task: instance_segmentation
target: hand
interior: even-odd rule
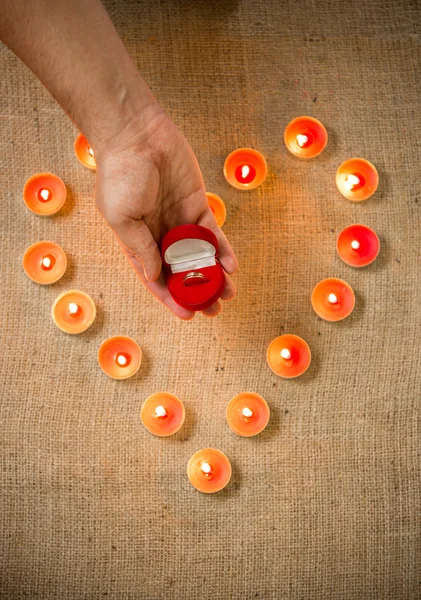
[[[167,231],[181,224],[196,223],[212,230],[218,239],[219,249],[219,260],[225,271],[226,283],[221,299],[228,300],[235,296],[235,288],[229,276],[237,271],[238,264],[234,253],[224,234],[217,225],[213,214],[208,205],[201,173],[195,156],[186,139],[160,107],[156,105],[142,112],[139,118],[131,120],[117,136],[101,145],[98,151],[94,148],[97,165],[96,196],[97,207],[116,235],[117,240],[136,273],[150,292],[180,319],[192,319],[195,313],[181,307],[172,299],[165,283],[158,244]],[[222,305],[218,302],[202,312],[208,316],[217,316]]]

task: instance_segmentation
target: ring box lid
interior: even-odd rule
[[[216,258],[218,254],[218,246],[217,239],[211,230],[199,225],[193,224],[188,224],[179,226],[169,231],[164,237],[161,244],[161,252],[163,261],[166,266],[170,268],[172,273],[177,273],[194,270],[199,270],[203,268],[216,265]]]

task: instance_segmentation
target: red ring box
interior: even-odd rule
[[[184,308],[193,311],[200,311],[206,309],[217,301],[223,291],[225,280],[224,272],[217,259],[218,253],[218,244],[217,239],[213,232],[202,226],[194,224],[185,224],[177,227],[166,233],[161,242],[161,255],[165,270],[168,289],[175,302]]]

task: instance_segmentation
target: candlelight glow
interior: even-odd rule
[[[298,134],[296,137],[297,143],[302,149],[307,142],[308,144],[309,139],[307,135],[303,134]]]
[[[212,469],[209,463],[205,462],[201,464],[201,470],[206,476],[210,474]]]
[[[79,307],[75,302],[74,304],[73,302],[69,304],[69,312],[71,315],[75,315],[79,311]]]
[[[291,358],[291,353],[287,348],[283,348],[280,353],[282,358],[286,360],[290,360]]]
[[[42,259],[42,263],[43,267],[47,269],[50,268],[51,264],[51,259],[47,256]]]
[[[243,416],[247,418],[251,418],[253,416],[253,412],[248,407],[244,407],[242,411]]]
[[[355,250],[358,250],[360,248],[360,244],[357,240],[353,240],[351,243],[351,247]]]
[[[243,178],[245,178],[249,175],[250,171],[250,167],[248,165],[244,165],[241,169],[241,173]]]
[[[336,295],[332,293],[328,295],[328,301],[332,304],[336,304],[338,303],[338,299]]]
[[[93,158],[94,156],[94,152],[90,146],[89,148],[89,153]]]
[[[42,200],[44,201],[48,201],[50,197],[50,191],[47,189],[44,188],[40,190],[39,194]]]
[[[167,416],[167,412],[164,406],[160,405],[155,408],[155,416],[159,418],[163,418],[163,417]]]
[[[359,177],[358,176],[353,174],[349,174],[346,178],[344,184],[346,188],[350,191],[352,191],[356,186],[360,185],[361,181]]]
[[[127,358],[122,354],[118,354],[117,357],[117,363],[121,366],[125,366],[127,363]]]

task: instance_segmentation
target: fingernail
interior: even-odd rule
[[[146,267],[143,267],[144,273],[144,274],[146,281],[149,281],[150,279],[150,274]]]

